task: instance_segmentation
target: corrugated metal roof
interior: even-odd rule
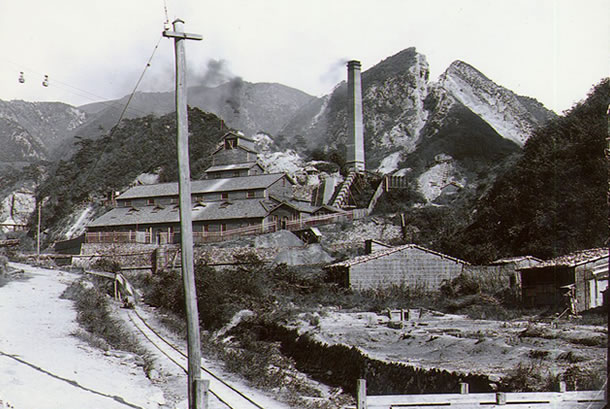
[[[216,192],[223,192],[252,189],[262,189],[267,188],[285,176],[282,172],[281,173],[266,174],[227,178],[215,179],[197,180],[191,181],[191,190],[192,194]],[[141,185],[132,187],[116,198],[119,200],[154,197],[173,196],[178,196],[178,182],[166,183],[150,185]]]
[[[90,223],[87,227],[109,227],[114,226],[137,225],[172,223],[179,223],[179,209],[177,205],[169,206],[145,206],[137,208],[119,207],[113,209]],[[197,203],[192,206],[192,217],[193,221],[207,221],[256,218],[263,218],[267,216],[268,212],[261,203],[262,199],[245,199],[228,202],[213,202]]]
[[[340,267],[350,267],[357,264],[363,263],[380,258],[408,249],[417,249],[461,264],[468,265],[470,263],[429,249],[413,244],[408,244],[406,245],[400,246],[384,250],[378,251],[368,255],[359,256],[355,258],[327,266],[325,268]]]
[[[608,248],[597,248],[593,249],[589,249],[575,252],[552,259],[544,261],[542,263],[529,267],[525,267],[519,270],[527,270],[558,266],[569,267],[574,267],[582,264],[600,259],[608,256],[609,252]]]

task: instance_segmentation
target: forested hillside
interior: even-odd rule
[[[610,81],[605,79],[595,87],[586,100],[578,104],[563,116],[555,119],[546,126],[537,130],[525,145],[522,157],[504,175],[497,179],[493,186],[477,206],[471,223],[465,228],[445,237],[439,237],[439,246],[449,253],[477,262],[483,262],[506,256],[530,254],[542,258],[547,258],[581,249],[604,246],[608,236],[608,209],[606,201],[608,186],[607,162],[604,155],[608,133],[608,121],[606,114],[610,100]]]
[[[119,126],[106,136],[99,139],[78,139],[76,152],[70,159],[59,161],[52,171],[50,176],[40,186],[37,192],[38,200],[44,200],[43,219],[43,227],[53,226],[73,211],[74,207],[89,201],[105,197],[109,192],[121,190],[133,182],[138,175],[149,172],[159,173],[160,182],[177,181],[176,126],[174,113],[160,117],[150,116],[122,121]],[[221,127],[221,120],[213,114],[203,112],[195,108],[189,110],[189,126],[190,164],[192,176],[196,178],[209,166],[211,152],[227,129]]]

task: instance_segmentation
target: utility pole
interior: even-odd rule
[[[607,144],[605,152],[607,171],[607,184],[606,186],[608,218],[608,227],[610,230],[610,104],[609,104],[606,112],[607,126],[607,135],[606,142]],[[605,392],[606,404],[605,408],[609,408],[610,402],[610,343],[607,344],[607,367],[606,388]],[[605,292],[604,297],[604,305],[606,309],[607,318],[608,320],[607,329],[610,330],[610,287],[608,287]],[[610,258],[609,256],[608,267],[610,273]],[[610,253],[610,243],[606,243],[609,248],[609,255]]]
[[[42,202],[38,202],[38,211],[37,230],[37,262],[40,262],[40,241],[41,221],[41,208]]]
[[[186,71],[184,40],[202,40],[202,36],[183,32],[184,21],[178,19],[173,22],[173,31],[165,30],[163,36],[174,39],[175,45],[176,89],[175,93],[177,128],[177,144],[179,175],[179,192],[182,272],[184,289],[187,321],[188,353],[188,393],[189,409],[205,409],[204,391],[201,375],[201,357],[199,323],[194,272],[192,220],[191,207],[191,192],[188,141],[188,123],[187,100]]]

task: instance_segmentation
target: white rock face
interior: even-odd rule
[[[372,108],[368,114],[365,111],[366,125],[372,128],[374,134],[379,135],[380,145],[386,147],[401,147],[408,153],[415,150],[422,130],[426,123],[428,116],[428,111],[424,109],[424,101],[428,94],[428,81],[429,67],[424,55],[414,54],[415,63],[407,69],[402,77],[392,77],[380,84],[374,84],[364,91],[363,99],[366,106]],[[393,126],[388,130],[384,129],[389,121]]]
[[[13,192],[4,198],[0,203],[0,224],[27,224],[31,215],[36,209],[36,200],[33,192],[28,189],[24,189],[22,190]],[[2,227],[1,229],[4,233],[13,229],[10,227]]]
[[[439,84],[454,97],[484,120],[502,136],[522,146],[533,132],[535,120],[513,92],[501,87],[467,64],[456,60],[439,79]]]
[[[94,209],[92,205],[88,205],[77,210],[70,216],[70,221],[64,230],[60,235],[63,239],[71,239],[79,236],[85,232],[87,224],[93,219],[93,211]]]
[[[397,169],[398,169],[398,164],[401,160],[402,154],[401,152],[396,152],[389,155],[383,159],[380,165],[376,170],[379,173],[385,175],[391,173]]]
[[[270,173],[284,172],[294,177],[298,173],[304,168],[304,161],[296,151],[290,149],[283,152],[268,152],[259,154],[259,160],[267,170]]]
[[[444,189],[451,185],[462,187],[465,183],[465,181],[457,177],[455,166],[451,157],[445,154],[439,154],[436,158],[436,164],[431,167],[419,176],[418,181],[418,188],[428,203],[432,202],[442,194]]]
[[[138,176],[135,181],[134,184],[150,185],[159,183],[159,175],[155,173],[143,173]]]

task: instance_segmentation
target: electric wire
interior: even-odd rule
[[[151,62],[156,52],[163,37],[161,35],[155,46],[152,53],[145,66],[129,97],[115,125],[111,128],[110,132],[107,137],[110,138],[113,136],[124,116],[127,109],[133,98],[136,93],[137,89],[141,82],[147,70],[151,66]],[[83,182],[85,185],[88,181],[92,173],[97,167],[106,150],[106,146],[97,156],[92,168],[88,172]]]
[[[92,102],[102,104],[108,107],[114,107],[119,104],[121,104],[119,100],[111,102],[112,98],[108,98],[83,89],[70,84],[64,81],[62,81],[51,75],[50,85],[51,87],[61,88],[72,94],[86,99]],[[40,71],[29,67],[6,59],[7,58],[0,57],[3,61],[12,65],[18,69],[27,73],[32,73],[40,75],[44,74]],[[144,117],[147,113],[132,107],[129,107],[128,111],[135,114],[140,114]],[[58,87],[57,84],[61,85]]]

